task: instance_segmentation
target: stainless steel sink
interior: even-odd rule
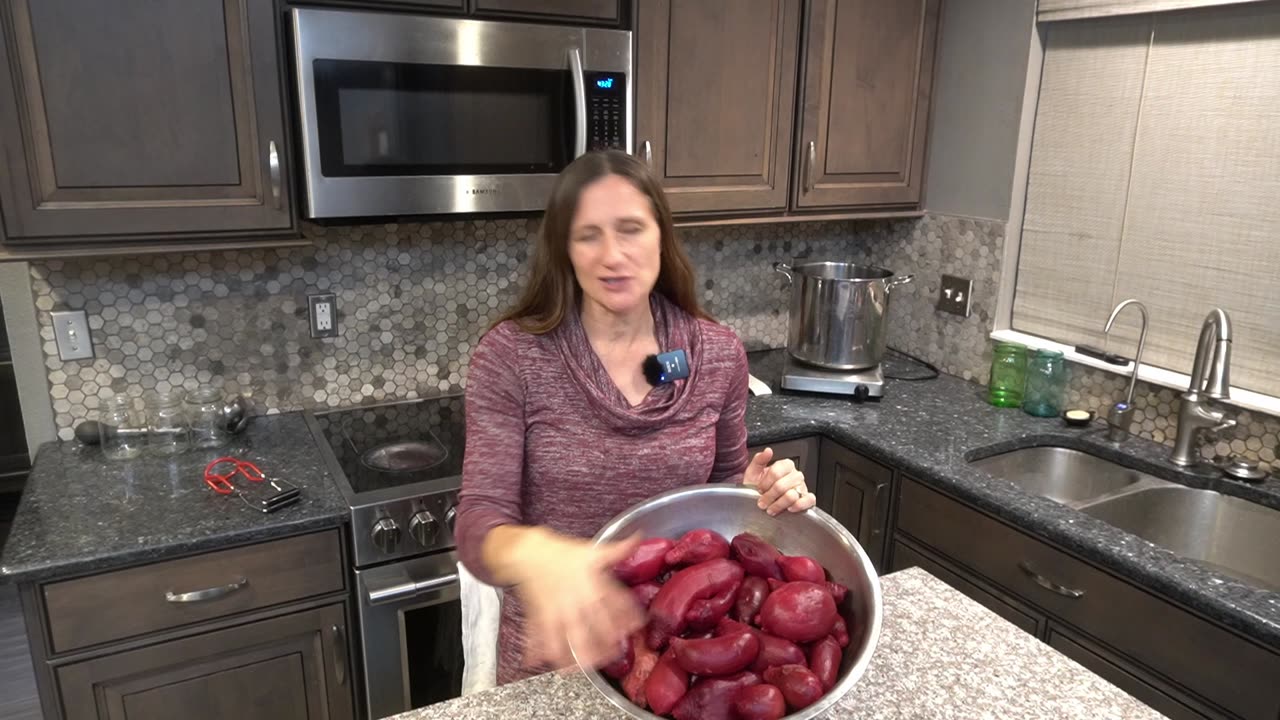
[[[1043,496],[1065,504],[1071,504],[1110,494],[1153,477],[1086,453],[1063,447],[1041,446],[1020,449],[973,461],[972,465],[1013,483],[1030,493]]]
[[[1178,555],[1205,563],[1224,573],[1254,583],[1280,591],[1280,512],[1260,505],[1212,491],[1168,484],[1140,490],[1085,505],[1081,510],[1085,513],[1172,551]]]
[[[1015,484],[1030,493],[1047,497],[1218,571],[1256,585],[1280,592],[1280,511],[1209,490],[1193,489],[1140,472],[1081,451],[1060,447],[1043,446],[1020,449],[973,461],[969,464]]]

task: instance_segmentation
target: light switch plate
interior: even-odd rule
[[[64,361],[92,359],[94,354],[87,314],[85,310],[52,311],[51,316],[59,358]]]
[[[336,337],[338,333],[337,327],[336,294],[332,293],[308,295],[310,334],[312,338],[321,338]]]
[[[937,308],[940,311],[966,317],[971,316],[972,290],[972,280],[955,276],[944,274],[941,278]]]

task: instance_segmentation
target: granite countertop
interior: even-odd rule
[[[348,506],[331,478],[300,413],[255,417],[229,446],[211,451],[190,451],[171,458],[141,457],[123,462],[107,461],[96,446],[86,446],[74,441],[48,443],[40,448],[5,545],[0,550],[0,582],[29,582],[104,570],[343,524],[348,516]],[[268,477],[278,477],[302,488],[299,502],[268,514],[253,509],[235,495],[217,495],[203,481],[203,469],[208,462],[226,454],[255,462]]]
[[[1280,509],[1280,481],[1274,477],[1259,485],[1187,472],[1169,462],[1169,447],[1135,437],[1118,444],[1107,441],[1101,420],[1084,429],[1067,427],[1060,419],[1035,418],[1015,409],[997,408],[985,403],[985,388],[949,375],[922,382],[889,381],[883,400],[859,404],[843,398],[777,392],[785,350],[749,353],[751,373],[774,388],[775,394],[751,398],[746,416],[749,443],[754,445],[819,434],[951,494],[1022,529],[1270,646],[1280,649],[1280,594],[1236,580],[1047,498],[1031,495],[1012,483],[970,466],[968,460],[1022,447],[1048,445],[1071,447],[1120,462],[1152,475],[1194,487],[1211,489]],[[916,376],[920,370],[900,357],[888,358],[886,373]]]
[[[1083,667],[1034,638],[921,569],[913,568],[881,578],[884,615],[879,643],[864,676],[825,718],[970,718],[985,717],[1036,719],[1078,718],[1082,720],[1158,718],[1162,716]],[[590,685],[584,674],[550,674],[393,716],[395,720],[474,720],[516,718],[588,718],[626,717]]]

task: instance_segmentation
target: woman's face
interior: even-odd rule
[[[570,228],[569,255],[577,280],[582,289],[585,303],[593,303],[614,314],[625,314],[647,304],[649,295],[656,283],[660,268],[661,244],[660,229],[647,196],[626,179],[616,175],[607,175],[583,187]]]

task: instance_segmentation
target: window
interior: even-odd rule
[[[1233,321],[1232,385],[1271,397],[1280,397],[1280,137],[1280,1],[1172,12],[1117,16],[1040,24],[1043,58],[1010,320],[1012,330],[1068,344],[1104,344],[1103,326],[1114,304],[1130,296],[1142,300],[1152,313],[1144,364],[1188,374],[1202,320],[1212,307],[1223,307]],[[1172,0],[1041,0],[1040,17],[1075,6],[1176,3]],[[1137,342],[1137,314],[1117,322],[1110,348],[1130,355]]]

